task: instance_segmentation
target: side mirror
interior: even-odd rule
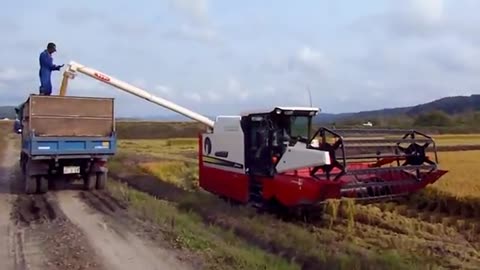
[[[14,123],[14,132],[18,134],[21,134],[23,130],[22,127],[20,120],[16,119]]]

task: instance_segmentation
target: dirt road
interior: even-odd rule
[[[18,153],[13,140],[8,140],[5,147],[0,150],[0,269],[4,270],[85,269],[101,270],[106,269],[132,269],[136,268],[149,270],[178,269],[192,269],[188,262],[183,262],[176,252],[167,248],[160,243],[154,242],[148,234],[140,234],[142,229],[128,213],[125,206],[111,197],[107,192],[84,192],[80,190],[55,190],[43,195],[27,195],[22,193],[22,182],[18,169]]]
[[[42,269],[41,257],[43,256],[38,239],[34,237],[23,228],[17,227],[10,218],[15,197],[12,193],[11,179],[13,178],[13,168],[17,159],[13,143],[12,141],[8,141],[4,150],[0,165],[0,246],[0,261],[2,264],[2,269]]]
[[[153,269],[157,270],[166,269],[187,269],[187,265],[181,265],[171,252],[158,247],[154,244],[138,237],[128,229],[129,225],[124,221],[110,217],[99,212],[111,211],[113,216],[117,210],[116,202],[104,193],[79,193],[71,191],[65,191],[58,194],[58,201],[62,211],[66,214],[69,219],[85,233],[96,254],[100,255],[104,264],[110,269],[128,270],[136,268],[141,269]],[[82,198],[93,204],[93,208],[83,201]],[[99,207],[104,209],[100,211],[92,210]],[[115,216],[121,220],[122,216]]]

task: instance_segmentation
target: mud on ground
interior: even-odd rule
[[[42,262],[42,269],[104,269],[100,260],[95,254],[86,240],[84,233],[68,220],[59,207],[54,195],[49,194],[43,195],[23,195],[19,195],[13,204],[12,219],[17,228],[26,239],[30,239],[38,245],[42,250],[44,256]],[[19,255],[25,257],[31,256],[25,252]],[[23,246],[30,243],[19,243]]]
[[[23,181],[18,166],[18,146],[15,141],[8,138],[0,146],[0,261],[2,270],[61,270],[68,269],[79,270],[90,269],[94,270],[115,269],[191,269],[190,257],[185,253],[178,253],[161,241],[161,235],[147,226],[135,221],[124,204],[117,201],[106,192],[102,191],[85,192],[74,185],[57,185],[46,194],[27,195],[23,193]]]

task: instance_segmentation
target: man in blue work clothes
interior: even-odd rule
[[[39,57],[40,68],[39,72],[40,82],[40,95],[51,95],[52,91],[51,76],[51,72],[56,70],[60,70],[64,65],[54,65],[52,55],[56,50],[56,45],[51,42],[47,44],[47,49],[42,52]]]

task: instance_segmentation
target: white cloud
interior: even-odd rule
[[[160,9],[146,8],[147,2],[124,5],[129,14],[118,13],[112,17],[103,12],[115,2],[106,0],[93,9],[86,4],[77,2],[76,9],[63,7],[72,6],[68,3],[51,8],[41,5],[31,6],[0,16],[0,30],[16,36],[5,41],[3,60],[6,64],[0,71],[1,102],[20,101],[30,92],[38,92],[38,53],[45,47],[46,38],[56,41],[61,48],[54,61],[67,62],[71,58],[105,71],[142,87],[147,84],[147,90],[190,108],[211,113],[224,110],[238,111],[251,105],[308,104],[307,84],[312,90],[313,103],[329,110],[339,111],[375,108],[379,106],[408,105],[459,91],[473,91],[480,88],[477,75],[480,71],[480,38],[478,24],[480,20],[476,13],[480,1],[390,0],[391,6],[360,3],[347,4],[353,9],[333,16],[324,8],[316,9],[314,16],[306,9],[312,9],[312,5],[298,5],[298,10],[309,22],[330,15],[320,34],[317,27],[291,21],[297,15],[278,17],[276,13],[289,7],[280,2],[273,7],[256,4],[247,9],[231,6],[229,10],[213,9],[214,0],[168,0],[166,5],[154,5]],[[134,96],[84,76],[78,76],[70,85],[71,92],[80,95],[111,96],[120,98],[118,110],[125,113],[133,105],[134,113],[142,114],[157,113],[158,107]],[[58,23],[49,25],[39,19],[39,14],[56,19]],[[52,77],[56,93],[62,76],[56,72]],[[50,37],[46,37],[38,29],[50,27]],[[148,81],[135,81],[131,70]],[[77,38],[71,38],[72,25],[68,22],[74,23]],[[161,35],[167,31],[174,38],[168,41]],[[89,25],[98,24],[97,31],[91,32]],[[13,20],[24,14],[28,14],[23,21]],[[339,11],[344,4],[331,3]],[[349,23],[358,26],[352,32]],[[204,42],[207,46],[197,46],[198,41]],[[255,36],[247,39],[245,32]],[[170,85],[163,85],[167,77]],[[95,46],[83,46],[93,42]]]
[[[379,89],[379,88],[383,88],[383,83],[379,81],[375,80],[372,80],[370,79],[366,81],[365,84],[368,88]]]
[[[170,97],[174,95],[174,91],[170,87],[162,85],[156,85],[153,89],[156,93],[157,91],[160,97],[165,96],[166,96]]]
[[[444,2],[441,0],[407,0],[406,3],[405,11],[411,19],[422,22],[428,24],[434,24],[439,22],[443,19],[444,11]]]
[[[211,41],[217,38],[217,33],[211,28],[205,28],[207,27],[201,28],[197,28],[191,27],[186,24],[183,24],[180,30],[180,33],[190,38],[202,40],[207,41]]]
[[[265,87],[263,92],[268,95],[274,94],[276,92],[276,88],[274,86],[268,85]]]
[[[196,102],[198,103],[203,101],[203,100],[200,94],[196,92],[183,92],[183,94],[182,94],[184,98],[191,101]]]
[[[442,44],[442,46],[436,46],[424,54],[431,57],[429,58],[434,60],[434,64],[438,68],[448,72],[457,72],[466,74],[470,74],[474,76],[480,72],[480,50],[478,46],[474,46],[466,42],[459,42],[457,41],[450,44]]]
[[[234,77],[230,77],[227,81],[227,87],[226,89],[229,96],[228,98],[238,98],[242,101],[246,100],[250,95],[250,94],[246,88],[242,86],[240,82],[235,78]]]
[[[27,73],[14,68],[0,68],[0,81],[13,81],[20,80],[24,79],[27,75]]]
[[[232,76],[230,76],[222,82],[220,81],[217,86],[212,89],[202,92],[185,92],[181,95],[186,99],[191,101],[220,104],[236,104],[247,101],[252,96],[245,86],[241,84],[239,80]],[[263,94],[262,92],[257,94]]]
[[[326,64],[326,59],[324,55],[319,51],[313,49],[307,46],[305,46],[298,51],[297,56],[298,61],[305,66],[316,70],[323,70]]]
[[[209,100],[209,101],[213,102],[217,102],[221,100],[222,100],[222,96],[218,93],[214,91],[207,91],[206,95]]]
[[[207,42],[217,41],[219,37],[217,32],[213,28],[206,26],[199,26],[201,25],[192,26],[189,24],[185,23],[180,26],[168,31],[164,32],[163,35],[168,38],[180,39]]]
[[[208,16],[208,1],[206,0],[171,0],[171,5],[172,3],[173,7],[183,12],[189,16],[194,20],[198,22],[204,22],[207,20]]]
[[[207,0],[170,0],[170,4],[187,19],[179,25],[175,25],[173,29],[165,32],[164,35],[170,37],[191,40],[196,40],[204,42],[209,42],[217,40],[219,35],[213,26],[209,14],[209,4]]]
[[[393,33],[409,36],[425,37],[427,35],[438,35],[446,32],[451,25],[449,21],[449,18],[445,12],[445,3],[441,0],[408,0],[404,1],[393,1],[389,11],[379,17],[375,20],[371,21],[373,28],[387,26],[387,29]],[[379,23],[379,20],[381,20],[387,23]]]
[[[295,54],[290,57],[289,61],[288,66],[291,71],[297,71],[302,73],[307,72],[317,74],[314,76],[322,75],[326,75],[329,67],[331,64],[325,55],[320,51],[309,46],[303,46],[296,51]]]
[[[134,78],[130,84],[134,86],[142,89],[149,92],[148,85],[147,81],[143,78],[135,78],[135,80]]]
[[[19,23],[15,19],[6,17],[2,14],[2,16],[0,16],[0,31],[5,34],[8,33],[14,33],[19,31],[20,29]]]
[[[110,19],[105,25],[109,31],[117,36],[123,37],[128,36],[133,38],[144,37],[148,35],[153,29],[151,26],[143,22],[136,21],[125,21]]]
[[[86,7],[82,7],[76,6],[74,7],[60,7],[56,12],[56,18],[62,23],[72,25],[79,25],[81,24],[90,23],[104,19],[104,15],[97,11],[93,9]]]

